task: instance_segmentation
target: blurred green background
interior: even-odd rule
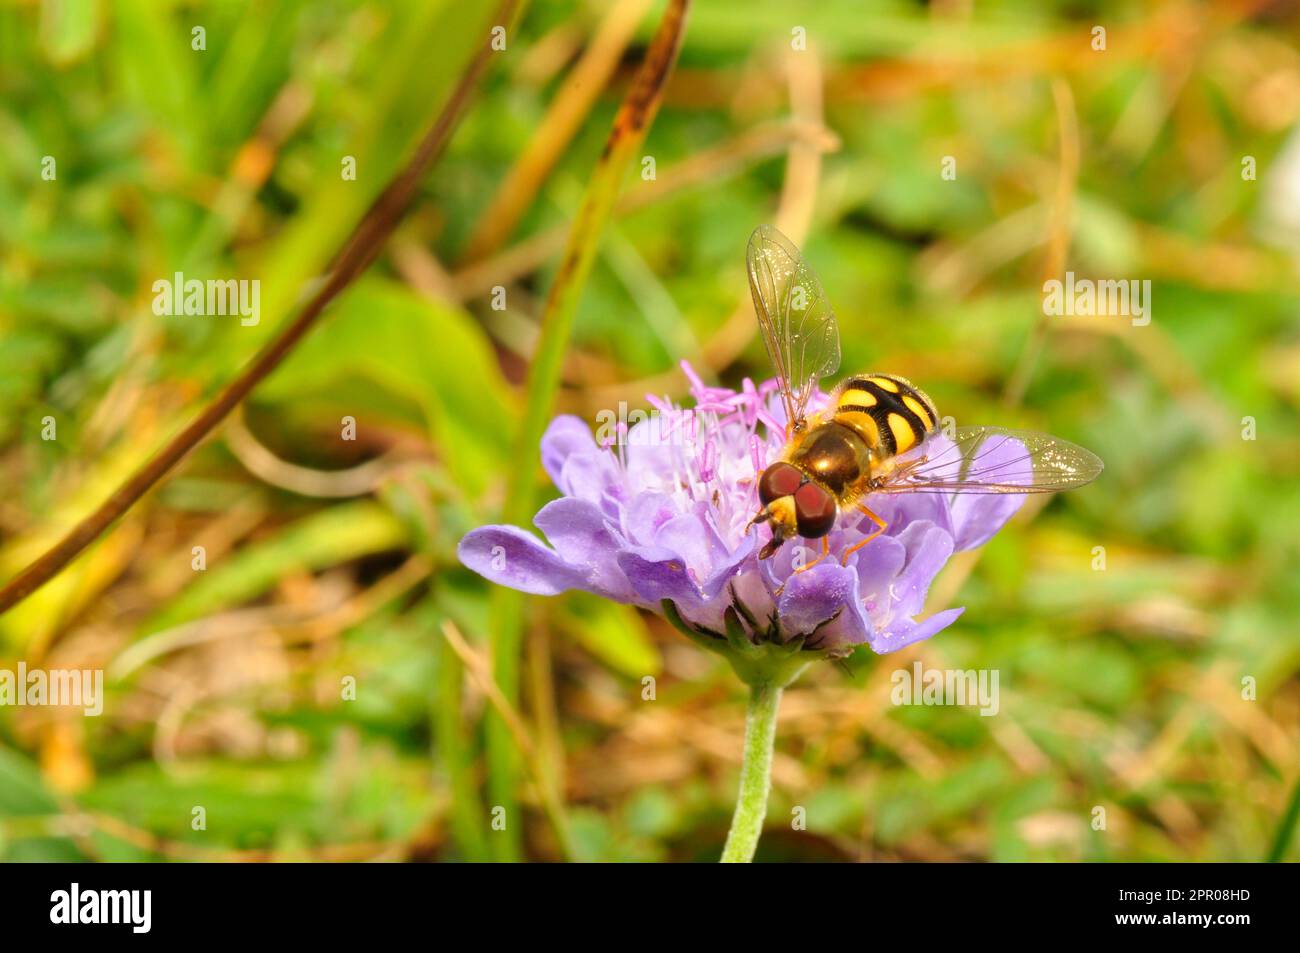
[[[937,583],[932,605],[969,607],[954,628],[899,655],[816,667],[786,694],[762,860],[1254,860],[1298,855],[1284,818],[1300,771],[1300,498],[1300,341],[1295,267],[1300,256],[1300,11],[1294,3],[704,1],[692,8],[681,58],[582,294],[557,407],[583,415],[685,390],[680,358],[722,384],[766,375],[742,273],[745,240],[756,224],[773,221],[803,245],[840,315],[845,369],[905,373],[959,421],[1047,429],[1098,451],[1108,469],[1091,488],[1031,505],[983,551],[953,560]],[[462,125],[382,256],[239,413],[70,569],[0,620],[0,667],[103,668],[109,697],[99,719],[58,708],[0,708],[0,857],[7,859],[716,860],[734,798],[745,696],[731,673],[655,618],[581,596],[526,601],[513,741],[520,748],[519,809],[493,830],[494,766],[484,754],[489,585],[456,564],[453,547],[469,528],[499,519],[507,477],[523,465],[510,448],[547,287],[618,106],[664,7],[648,0],[532,2],[497,53]],[[0,7],[0,579],[16,573],[191,417],[286,320],[422,133],[483,33],[487,3],[288,0],[279,3],[29,0]],[[890,705],[890,673],[923,664],[1000,671],[1002,713]],[[1153,319],[1043,317],[1041,282],[1068,269],[1083,277],[1151,280]],[[154,315],[152,282],[174,274],[261,280],[261,320]]]

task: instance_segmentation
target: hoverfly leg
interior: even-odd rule
[[[844,551],[841,558],[841,565],[847,565],[847,560],[850,555],[865,546],[880,535],[885,532],[888,524],[879,516],[864,505],[858,504],[857,509],[875,523],[878,527],[876,531]]]
[[[809,563],[794,570],[793,574],[797,574],[808,571],[825,559],[830,554],[829,539],[827,536],[822,536],[822,551],[821,555]]]
[[[775,598],[779,599],[783,593],[790,578],[801,573],[809,570],[818,564],[828,556],[830,552],[829,541],[828,537],[822,536],[822,551],[821,555],[809,563],[801,567],[794,569],[789,578],[779,586],[775,593]]]

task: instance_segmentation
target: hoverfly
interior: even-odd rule
[[[837,323],[820,283],[795,246],[778,230],[765,224],[754,231],[748,245],[747,268],[756,315],[778,383],[786,417],[786,443],[778,459],[764,469],[757,483],[761,508],[746,528],[770,522],[773,534],[758,557],[769,558],[792,536],[823,540],[821,556],[796,571],[808,570],[830,554],[828,536],[841,514],[855,509],[875,524],[875,531],[843,552],[842,561],[888,529],[885,521],[862,502],[873,495],[925,492],[947,494],[1017,494],[1055,492],[1085,485],[1103,471],[1102,461],[1086,449],[1056,437],[989,426],[958,428],[950,438],[938,428],[939,416],[931,399],[901,376],[878,373],[851,376],[839,383],[825,409],[809,418],[805,412],[820,380],[839,370],[840,348]]]

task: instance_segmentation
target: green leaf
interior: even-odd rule
[[[615,671],[636,679],[658,675],[662,669],[662,657],[650,634],[643,618],[635,608],[583,593],[572,595],[567,601],[558,621],[561,628],[598,659]]]
[[[347,375],[360,375],[405,396],[422,409],[447,464],[459,485],[475,496],[501,471],[513,422],[505,399],[508,389],[482,328],[464,311],[445,303],[432,301],[390,281],[364,279],[344,295],[314,334],[308,337],[258,392],[259,399],[290,402],[307,389],[325,389]]]
[[[382,506],[368,500],[334,506],[296,521],[272,539],[245,547],[197,575],[196,581],[142,627],[144,633],[156,632],[246,602],[270,590],[281,579],[294,572],[315,571],[360,557],[406,546],[407,538],[401,522]]]
[[[195,94],[199,52],[191,49],[193,25],[183,25],[147,0],[117,0],[113,5],[114,19],[112,34],[115,43],[113,61],[118,70],[124,99],[147,114],[154,122],[159,133],[169,138],[179,146],[188,167],[200,170],[210,158],[204,154],[203,146],[206,135],[206,110],[194,108],[199,99]]]
[[[71,842],[63,838],[18,836],[11,828],[12,819],[32,816],[53,816],[61,813],[58,801],[45,787],[37,767],[16,752],[0,747],[0,859],[10,862],[59,862],[82,861],[86,859]]]
[[[94,46],[100,18],[100,6],[97,0],[45,0],[41,5],[40,36],[46,54],[56,65],[64,66],[80,58]]]
[[[258,343],[272,334],[299,300],[303,287],[319,273],[416,146],[433,110],[445,102],[489,31],[496,6],[453,3],[443,0],[384,4],[382,33],[360,47],[365,55],[355,69],[355,89],[364,91],[364,105],[356,122],[340,131],[347,136],[344,150],[327,146],[311,157],[321,173],[310,178],[311,187],[302,197],[303,206],[277,238],[262,264],[262,321],[233,343],[245,354],[248,339]],[[340,174],[340,155],[356,157],[357,179],[344,181]]]

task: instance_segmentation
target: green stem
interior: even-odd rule
[[[449,833],[467,861],[482,862],[490,858],[487,836],[488,824],[479,796],[473,758],[470,752],[470,740],[462,711],[462,684],[464,668],[459,658],[442,637],[432,640],[437,666],[437,690],[432,702],[433,744],[436,756],[445,771],[451,796]],[[429,627],[437,632],[441,621],[435,618]]]
[[[1281,862],[1284,858],[1294,834],[1297,824],[1300,819],[1300,777],[1298,777],[1292,792],[1290,800],[1277,830],[1272,848],[1267,859],[1271,863]]]
[[[628,168],[636,157],[658,108],[682,42],[688,0],[671,0],[616,117],[603,153],[591,175],[582,204],[570,232],[566,248],[543,309],[540,338],[530,367],[524,416],[516,436],[516,461],[534,461],[562,379],[563,365],[578,304],[599,246],[601,234],[619,195]],[[490,791],[495,805],[504,809],[508,827],[493,840],[498,861],[514,861],[520,856],[520,828],[516,792],[520,763],[513,736],[500,716],[490,711],[485,722]],[[506,702],[514,706],[519,696],[519,656],[522,650],[523,596],[519,591],[496,587],[489,606],[490,644],[494,678]],[[537,471],[536,463],[512,467],[508,482],[503,522],[524,526],[532,519]]]
[[[757,683],[752,686],[747,713],[740,786],[731,826],[721,857],[722,863],[746,863],[752,861],[762,830],[771,783],[770,779],[778,710],[783,689],[770,683]]]

